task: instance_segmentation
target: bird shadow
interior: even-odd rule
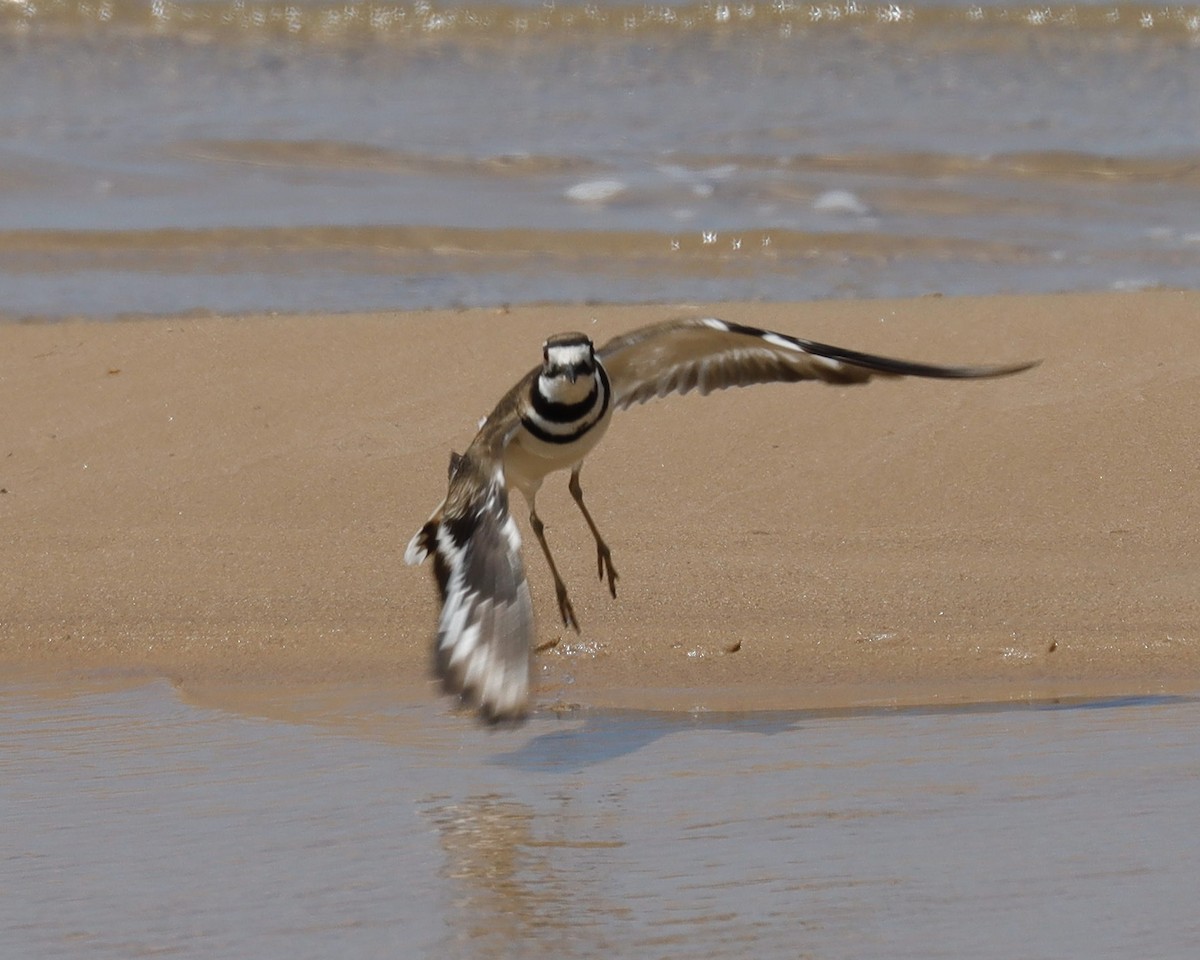
[[[632,754],[665,737],[684,731],[700,730],[715,733],[752,733],[768,737],[797,731],[814,722],[844,717],[954,715],[1027,711],[1092,710],[1166,706],[1194,702],[1196,697],[1171,695],[1136,695],[950,704],[851,707],[785,711],[693,712],[688,713],[627,710],[588,710],[573,714],[558,729],[536,734],[518,748],[493,755],[487,763],[516,770],[569,773]],[[566,726],[567,721],[582,716],[582,722]]]
[[[714,732],[749,732],[769,736],[798,729],[807,717],[799,712],[681,713],[620,710],[585,711],[581,723],[535,735],[519,747],[491,757],[489,763],[518,770],[572,772],[603,762],[632,754],[665,737],[684,730],[710,730]]]

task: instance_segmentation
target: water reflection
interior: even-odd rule
[[[454,887],[447,939],[473,957],[513,957],[519,944],[521,956],[570,956],[583,928],[597,928],[628,911],[587,889],[586,874],[576,862],[568,869],[563,860],[577,860],[580,853],[618,849],[625,844],[621,839],[601,839],[588,830],[588,839],[574,839],[581,824],[571,826],[573,797],[562,793],[549,801],[551,812],[537,813],[531,805],[500,795],[481,795],[454,802],[427,800],[422,811],[435,825],[446,860],[440,875]]]
[[[534,852],[532,829],[535,812],[526,805],[497,797],[477,797],[431,810],[447,860],[441,874],[455,884],[457,895],[452,899],[455,916],[450,925],[460,941],[468,943],[479,957],[501,956],[512,943],[532,939],[535,932],[544,934],[554,927],[555,917],[561,915],[557,907],[550,863]]]

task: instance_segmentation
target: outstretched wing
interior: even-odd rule
[[[450,489],[445,502],[412,540],[405,555],[408,563],[417,564],[431,554],[442,604],[435,646],[435,670],[446,691],[478,706],[481,716],[489,722],[521,719],[528,710],[533,622],[532,605],[521,558],[519,532],[508,510],[508,497],[502,469],[468,452],[465,456],[452,456]]]
[[[817,380],[837,384],[863,383],[875,376],[911,376],[951,379],[974,379],[1009,375],[1034,367],[1037,362],[984,366],[944,366],[916,363],[862,353],[713,318],[676,320],[646,327],[611,340],[597,352],[612,382],[614,407],[620,409],[674,393],[686,394],[694,389],[704,394],[717,390],[761,383]]]

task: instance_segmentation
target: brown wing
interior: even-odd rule
[[[909,376],[950,379],[975,379],[1010,375],[1036,366],[1036,362],[981,366],[942,366],[911,362],[862,353],[713,318],[676,320],[643,328],[610,340],[597,352],[612,382],[614,406],[619,409],[674,393],[684,394],[697,389],[702,395],[716,390],[762,383],[816,380],[837,384],[861,383],[877,376]]]

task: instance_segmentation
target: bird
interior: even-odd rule
[[[1009,376],[1035,367],[1039,361],[977,366],[942,366],[873,355],[711,317],[671,319],[617,336],[598,348],[583,332],[553,334],[543,343],[542,362],[522,377],[498,402],[464,452],[450,454],[447,495],[413,537],[404,554],[409,566],[431,558],[441,606],[434,644],[434,672],[443,689],[487,723],[520,722],[529,713],[531,665],[535,638],[533,608],[522,559],[522,539],[510,508],[509,490],[520,491],[528,507],[528,521],[550,569],[563,626],[579,631],[579,621],[549,547],[536,506],[536,496],[548,475],[569,470],[568,488],[596,542],[598,575],[615,599],[618,576],[610,550],[584,500],[580,477],[583,462],[604,437],[615,412],[673,394],[701,393],[771,382],[819,381],[837,385],[861,384],[877,377],[976,379]]]

